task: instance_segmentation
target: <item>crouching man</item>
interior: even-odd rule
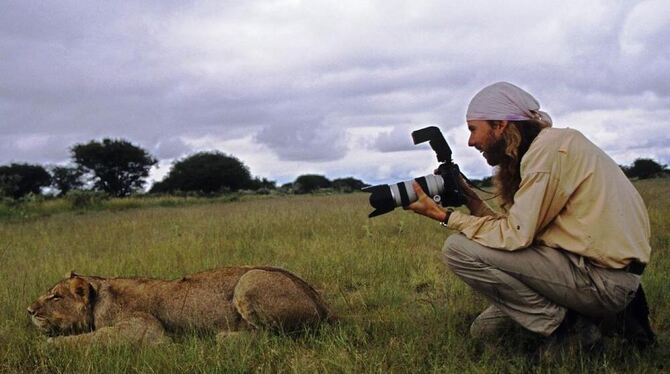
[[[495,179],[503,210],[501,214],[492,211],[472,190],[465,186],[470,214],[442,209],[415,184],[414,188],[420,198],[408,209],[439,221],[458,232],[447,239],[443,251],[444,259],[452,271],[489,300],[491,305],[478,316],[471,325],[471,335],[480,337],[495,333],[510,319],[530,331],[549,337],[546,346],[561,346],[564,341],[577,339],[584,350],[601,346],[601,333],[597,325],[601,319],[619,315],[619,328],[627,327],[626,336],[639,345],[649,344],[655,340],[648,323],[646,304],[640,282],[641,275],[650,257],[650,227],[647,211],[641,197],[613,160],[575,129],[553,128],[551,118],[539,109],[539,104],[529,93],[509,83],[499,82],[482,89],[470,102],[467,112],[467,124],[470,134],[468,145],[479,150],[490,166],[497,166]]]

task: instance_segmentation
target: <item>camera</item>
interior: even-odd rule
[[[460,173],[459,166],[453,163],[451,150],[438,127],[430,126],[414,131],[411,135],[415,145],[428,141],[435,153],[440,164],[434,174],[424,176],[413,179],[418,182],[424,192],[436,202],[444,206],[459,206],[466,203],[465,195],[459,183]],[[400,206],[406,207],[418,199],[412,185],[412,180],[408,180],[390,185],[386,184],[368,187],[361,189],[371,194],[369,198],[370,204],[375,210],[368,215],[369,219],[389,212]]]

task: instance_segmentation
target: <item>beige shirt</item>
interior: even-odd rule
[[[527,247],[534,243],[562,249],[587,257],[597,265],[610,268],[622,268],[635,258],[646,264],[650,256],[650,225],[647,211],[641,196],[613,160],[578,131],[571,129],[548,128],[541,131],[522,158],[520,187],[514,197],[514,203],[506,214],[495,214],[479,217],[454,211],[448,219],[448,227],[461,232],[469,238],[483,245],[498,249],[512,251]]]

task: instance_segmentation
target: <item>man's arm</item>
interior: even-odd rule
[[[514,202],[506,215],[487,215],[480,217],[456,211],[449,214],[442,209],[422,191],[419,185],[414,181],[413,186],[419,199],[408,206],[408,209],[441,222],[448,222],[448,228],[462,232],[468,238],[488,247],[511,251],[527,247],[532,244],[536,234],[552,221],[566,204],[568,195],[559,190],[557,174],[560,167],[557,162],[552,164],[550,170],[526,173],[522,179],[519,189],[514,197]],[[472,206],[476,210],[478,206]]]
[[[497,213],[493,211],[487,203],[482,200],[470,186],[466,183],[462,177],[459,178],[459,183],[466,197],[467,202],[466,203],[471,215],[478,217],[491,216],[497,216]]]
[[[524,248],[532,244],[536,235],[557,216],[566,203],[569,196],[558,189],[558,180],[549,172],[535,172],[527,175],[523,178],[518,191],[514,197],[514,202],[506,215],[478,217],[458,212],[453,212],[448,222],[448,227],[461,232],[467,237],[485,246],[510,251]]]

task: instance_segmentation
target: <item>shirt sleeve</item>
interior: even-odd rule
[[[478,217],[490,216],[494,216],[499,215],[494,211],[493,211],[489,205],[484,201],[480,201],[482,202],[477,206],[477,208],[471,211],[471,215]]]
[[[567,200],[567,196],[559,191],[557,178],[553,177],[551,171],[530,172],[523,177],[519,188],[514,197],[514,203],[506,214],[478,217],[459,212],[453,212],[450,216],[448,222],[448,228],[459,231],[467,237],[485,246],[497,249],[512,251],[530,246],[539,232],[558,215]]]

